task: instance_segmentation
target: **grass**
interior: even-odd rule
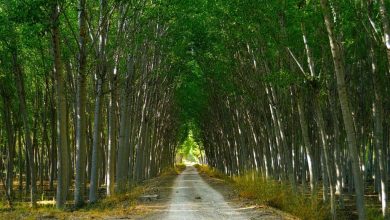
[[[367,208],[366,211],[367,219],[370,220],[384,220],[384,217],[382,217],[382,213],[379,209],[373,208]]]
[[[272,180],[266,180],[254,172],[249,172],[243,175],[231,178],[214,169],[204,165],[196,165],[196,167],[200,173],[206,174],[207,176],[227,180],[235,190],[236,188],[240,197],[252,200],[259,204],[275,208],[291,214],[304,220],[309,219],[324,220],[329,218],[329,207],[325,205],[320,201],[316,199],[312,199],[292,191],[291,187]]]
[[[161,174],[160,175],[160,176],[164,176],[177,175],[184,171],[186,169],[186,165],[184,164],[177,164],[173,167],[170,167],[164,168]]]
[[[174,166],[176,167],[175,168],[178,173],[179,173],[183,172],[186,168],[186,165],[184,164],[178,164]]]
[[[228,181],[230,180],[230,178],[221,172],[214,168],[212,168],[206,165],[195,164],[194,166],[198,171],[200,174],[204,174],[210,177],[215,178],[222,179]]]
[[[137,203],[137,200],[140,195],[145,192],[147,186],[137,186],[127,193],[115,195],[101,199],[99,202],[93,204],[89,204],[78,210],[73,210],[71,204],[63,210],[56,209],[54,204],[50,201],[46,204],[38,203],[37,207],[33,209],[30,206],[28,202],[15,202],[12,210],[5,207],[0,207],[0,219],[35,219],[48,218],[52,219],[85,218],[100,218],[106,216],[120,216],[130,214]]]
[[[293,192],[290,186],[282,184],[276,181],[271,180],[267,180],[252,172],[245,175],[236,177],[233,178],[235,186],[238,188],[240,196],[245,198],[252,199],[261,204],[276,208],[289,213],[302,219],[327,219],[329,215],[329,207],[325,205],[317,199],[311,199],[298,193]]]
[[[68,219],[79,218],[83,219],[102,218],[109,216],[119,216],[142,215],[142,210],[135,209],[139,197],[150,189],[159,184],[165,180],[172,179],[173,176],[177,175],[185,169],[185,165],[180,164],[173,167],[164,169],[162,173],[156,178],[144,182],[143,184],[136,186],[130,188],[127,193],[114,195],[100,199],[99,201],[93,204],[87,204],[82,208],[74,211],[70,203],[64,210],[59,210],[55,208],[55,202],[50,200],[44,201],[39,201],[37,208],[32,209],[28,202],[23,202],[17,201],[13,202],[13,209],[11,210],[5,203],[0,201],[0,219]]]

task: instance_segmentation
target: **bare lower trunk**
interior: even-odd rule
[[[54,181],[56,177],[57,167],[57,162],[56,158],[57,154],[57,141],[56,122],[57,118],[56,116],[56,112],[53,101],[55,100],[53,96],[51,99],[50,113],[51,121],[51,142],[50,155],[51,161],[50,159],[51,164],[50,171],[50,177],[49,186],[51,190],[54,190]],[[54,92],[53,91],[53,95],[54,97]]]
[[[93,203],[97,201],[98,197],[98,177],[99,173],[98,173],[101,162],[98,161],[101,141],[100,130],[101,117],[102,103],[102,79],[98,79],[97,86],[97,92],[95,104],[94,118],[93,133],[93,139],[91,165],[90,185],[89,194],[89,203]]]
[[[62,64],[61,58],[60,41],[59,31],[58,27],[59,17],[59,5],[55,3],[52,6],[52,41],[53,45],[54,67],[54,71],[56,82],[57,111],[57,120],[58,142],[57,146],[58,158],[58,164],[57,191],[56,204],[57,208],[64,208],[66,202],[69,184],[69,154],[68,147],[67,124],[67,116],[65,80]]]
[[[302,134],[304,142],[307,161],[309,173],[310,183],[311,195],[315,197],[316,189],[316,182],[314,173],[313,162],[313,156],[311,148],[310,137],[309,139],[308,125],[305,114],[304,109],[303,97],[299,97],[298,100],[298,109],[300,122]]]
[[[18,156],[19,172],[19,192],[20,196],[22,194],[23,186],[23,171],[22,166],[23,168],[22,150],[22,146],[21,135],[19,131],[16,136],[17,136],[18,140]]]
[[[371,50],[372,68],[373,79],[374,93],[374,99],[372,111],[373,111],[374,125],[374,141],[377,154],[378,158],[379,171],[380,175],[380,197],[382,209],[382,216],[386,219],[388,213],[387,208],[387,187],[388,187],[386,163],[386,151],[384,145],[383,136],[384,138],[383,129],[383,105],[381,92],[380,87],[381,82],[378,78],[377,65],[375,52],[373,46],[371,46]]]
[[[328,181],[330,196],[331,212],[333,220],[334,219],[336,219],[336,208],[335,195],[334,184],[333,175],[333,171],[331,167],[331,162],[329,158],[330,154],[328,148],[330,147],[327,143],[325,131],[325,123],[324,123],[322,111],[320,107],[318,98],[317,96],[314,105],[316,115],[316,119],[318,127],[320,138],[320,143],[322,147],[325,161],[325,167],[323,168],[327,174],[327,176],[328,180],[324,180],[324,181]]]
[[[86,151],[87,143],[86,104],[87,100],[86,81],[86,61],[87,57],[86,50],[86,42],[87,38],[86,33],[86,0],[79,0],[79,60],[77,84],[76,101],[76,161],[75,190],[74,195],[75,207],[79,207],[83,205],[84,201],[85,187]]]
[[[5,123],[7,138],[7,163],[6,174],[7,172],[6,179],[6,189],[7,193],[11,199],[13,196],[13,179],[14,173],[13,169],[14,165],[15,143],[14,139],[15,137],[14,131],[11,119],[11,103],[10,96],[5,92],[7,91],[0,91],[3,98],[3,103],[4,115],[3,113]]]
[[[77,106],[76,135],[76,164],[75,187],[75,206],[78,207],[82,206],[84,202],[85,187],[85,183],[86,149],[87,143],[86,120],[86,84],[84,76],[79,76],[79,87],[77,93]]]
[[[343,162],[341,158],[342,150],[340,143],[340,139],[339,122],[337,111],[337,101],[334,93],[332,93],[328,96],[329,100],[332,118],[332,122],[334,134],[334,145],[335,153],[334,151],[335,164],[336,176],[337,180],[336,182],[335,193],[338,194],[339,206],[341,209],[344,208],[343,187]]]
[[[109,128],[108,141],[108,154],[107,159],[108,157],[107,166],[107,195],[111,195],[114,191],[115,171],[116,160],[117,138],[117,122],[116,118],[117,110],[117,80],[116,69],[111,77],[110,88],[111,93],[109,103],[108,130]]]
[[[130,131],[131,127],[129,121],[130,108],[131,94],[127,94],[131,91],[132,78],[134,73],[134,61],[130,56],[127,60],[127,76],[126,83],[122,91],[121,106],[120,111],[119,138],[116,175],[117,191],[122,193],[125,189],[126,184],[128,175],[129,161],[129,157],[130,147],[133,147],[127,145]]]
[[[28,118],[28,114],[26,104],[26,96],[25,91],[24,78],[22,70],[18,60],[17,52],[17,48],[14,48],[12,55],[13,61],[14,73],[16,77],[16,81],[19,100],[20,109],[20,113],[22,118],[24,130],[25,141],[26,147],[26,151],[28,155],[28,163],[29,171],[28,176],[30,180],[30,192],[31,206],[34,207],[36,206],[36,182],[34,157],[34,153],[32,144],[30,127]],[[28,189],[27,185],[25,189]],[[28,172],[27,170],[26,168],[26,172]]]
[[[323,153],[323,163],[325,166],[323,167],[324,179],[323,177],[324,189],[324,199],[327,200],[328,198],[328,190],[330,194],[331,213],[333,219],[336,219],[336,212],[335,193],[333,177],[333,171],[329,157],[330,157],[330,153],[328,148],[330,147],[327,141],[326,137],[325,128],[325,124],[320,103],[319,95],[319,91],[316,91],[317,88],[311,88],[314,89],[314,105],[315,117],[317,122],[318,132],[319,130],[320,143],[322,147]],[[307,39],[304,24],[301,22],[301,26],[304,44],[307,57],[307,61],[311,76],[316,77],[314,62],[312,56],[310,47],[307,41]]]

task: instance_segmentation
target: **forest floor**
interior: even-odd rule
[[[163,198],[168,196],[166,190],[160,190],[171,186],[178,175],[182,171],[179,167],[175,169],[165,171],[161,176],[145,181],[138,186],[133,187],[128,193],[109,197],[104,197],[104,188],[100,189],[101,199],[97,203],[89,205],[77,210],[73,210],[73,205],[71,201],[68,202],[66,210],[59,210],[55,208],[54,200],[48,200],[48,197],[42,200],[37,201],[38,207],[34,209],[31,209],[27,197],[23,197],[23,200],[18,199],[13,202],[13,209],[11,209],[6,205],[5,199],[1,199],[0,204],[0,219],[136,219],[146,214],[151,212],[152,207],[148,207],[151,203],[138,199],[143,195],[154,194],[159,194]],[[0,194],[2,198],[3,192]]]
[[[105,198],[93,205],[88,205],[84,208],[79,210],[71,210],[59,211],[51,204],[45,205],[41,200],[39,207],[33,210],[29,208],[26,202],[16,202],[14,210],[10,210],[0,206],[0,219],[150,219],[148,220],[159,219],[297,219],[289,215],[278,210],[269,207],[256,205],[253,201],[240,198],[237,191],[236,191],[222,179],[210,177],[204,174],[200,175],[196,169],[192,166],[188,166],[182,173],[178,174],[175,172],[166,172],[161,176],[144,182],[142,186],[134,188],[131,192],[124,195]],[[147,200],[139,198],[143,195],[158,195],[158,199]]]

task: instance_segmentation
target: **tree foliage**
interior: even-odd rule
[[[383,216],[387,216],[387,192],[389,165],[386,161],[389,154],[389,86],[390,52],[389,2],[384,0],[362,1],[318,1],[292,0],[288,1],[188,0],[135,0],[131,1],[113,0],[87,1],[83,8],[84,0],[0,0],[0,152],[6,166],[0,167],[8,179],[6,185],[10,200],[19,198],[22,194],[13,192],[13,179],[19,180],[20,189],[30,190],[35,184],[31,177],[36,172],[39,193],[45,192],[47,182],[51,193],[58,177],[56,162],[64,157],[57,151],[58,141],[64,132],[68,143],[63,150],[69,154],[69,184],[74,177],[76,186],[86,185],[77,177],[85,171],[87,182],[98,188],[106,184],[108,196],[113,189],[122,192],[129,186],[157,175],[167,166],[172,166],[177,152],[198,157],[204,149],[207,164],[231,176],[253,171],[267,179],[290,184],[295,191],[310,189],[313,199],[323,189],[323,200],[331,204],[333,218],[338,214],[346,197],[352,198],[356,189],[358,208],[364,203],[365,195],[378,192],[381,202]],[[66,120],[57,118],[59,96],[65,101]],[[59,47],[54,46],[52,38],[58,26]],[[63,69],[63,82],[56,81],[57,69]],[[52,18],[53,4],[59,8],[58,17]],[[82,201],[86,193],[81,186],[78,196]],[[63,91],[58,92],[56,85],[64,85]],[[86,147],[78,151],[81,139]],[[358,210],[361,219],[365,218],[364,211]],[[28,140],[32,139],[30,157]],[[62,126],[63,132],[57,132],[57,126]],[[81,120],[86,126],[78,126]]]

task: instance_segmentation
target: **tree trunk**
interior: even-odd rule
[[[124,192],[126,185],[128,174],[129,160],[130,146],[127,145],[128,141],[128,135],[130,132],[131,127],[129,121],[131,94],[128,93],[131,92],[131,88],[132,78],[134,74],[134,60],[130,55],[127,60],[127,76],[126,82],[122,91],[121,106],[120,111],[119,140],[117,162],[116,176],[117,190],[119,192]]]
[[[13,196],[13,179],[14,173],[13,169],[14,165],[15,143],[14,138],[15,140],[15,136],[11,118],[11,100],[9,95],[3,90],[4,91],[0,91],[3,98],[3,110],[4,114],[3,115],[6,129],[7,139],[7,162],[6,174],[7,172],[6,179],[6,187],[7,193],[11,199]]]
[[[384,35],[383,37],[385,46],[386,47],[388,64],[388,71],[390,75],[390,27],[388,15],[387,11],[386,6],[385,0],[380,0],[379,3],[380,8],[380,12],[382,19],[382,23]]]
[[[102,148],[101,145],[101,136],[100,131],[102,121],[103,91],[104,86],[103,84],[106,72],[106,57],[105,51],[107,35],[108,21],[106,17],[107,4],[107,0],[100,0],[100,6],[99,29],[99,43],[97,53],[97,63],[96,76],[97,80],[96,91],[96,97],[94,114],[93,141],[92,149],[91,168],[90,182],[89,199],[89,203],[93,203],[97,201],[98,197],[97,191],[99,186],[98,181],[100,162],[98,162],[100,152]]]
[[[86,156],[87,138],[87,134],[86,101],[87,103],[86,66],[87,57],[86,48],[87,35],[86,18],[86,0],[79,0],[79,5],[79,57],[76,100],[76,167],[75,186],[74,199],[75,203],[75,207],[79,207],[84,204],[85,184]]]
[[[69,156],[68,147],[67,124],[67,116],[65,79],[62,63],[61,56],[60,40],[59,25],[59,6],[56,1],[52,6],[52,41],[53,45],[54,67],[54,73],[56,82],[57,114],[57,122],[58,140],[57,144],[58,160],[58,164],[57,187],[56,206],[61,209],[65,207],[69,184]]]
[[[18,156],[19,174],[19,194],[22,198],[23,182],[23,165],[22,150],[22,146],[21,135],[22,135],[20,131],[18,131],[17,135],[16,135],[18,139]]]
[[[111,195],[114,191],[115,175],[116,155],[117,143],[117,118],[116,120],[117,111],[117,65],[113,72],[111,76],[110,87],[110,95],[109,104],[108,127],[109,131],[108,138],[108,146],[107,177],[107,195]],[[117,64],[118,60],[116,60],[116,66]],[[115,59],[119,59],[118,57]]]
[[[97,201],[98,197],[98,178],[99,172],[98,174],[100,162],[98,162],[101,141],[100,126],[101,128],[100,123],[102,123],[101,117],[102,115],[102,79],[98,78],[97,87],[97,92],[95,104],[94,118],[93,133],[93,142],[92,149],[91,168],[90,183],[89,196],[89,203],[93,203]]]
[[[328,97],[330,105],[330,109],[332,118],[333,131],[334,137],[333,136],[334,141],[334,145],[335,153],[334,151],[335,165],[337,182],[336,185],[335,193],[338,194],[339,206],[341,209],[344,208],[343,187],[343,176],[344,172],[343,171],[342,150],[343,150],[340,143],[340,136],[339,121],[337,111],[338,113],[337,102],[337,96],[334,91],[330,91],[330,95]]]
[[[51,139],[50,158],[51,163],[50,174],[50,179],[49,184],[50,190],[54,190],[54,181],[56,177],[57,169],[57,139],[56,120],[57,122],[56,109],[54,103],[55,100],[54,95],[55,91],[53,91],[52,94],[50,107],[51,127]]]
[[[374,98],[372,112],[373,110],[374,128],[374,141],[377,154],[378,158],[379,171],[380,175],[380,195],[382,210],[382,215],[386,220],[387,214],[387,195],[388,187],[386,163],[386,152],[383,139],[384,136],[383,131],[383,104],[381,92],[380,87],[381,89],[381,83],[379,79],[377,67],[376,57],[373,45],[371,45],[371,49],[370,53],[372,61],[372,67],[374,94]]]
[[[340,104],[342,112],[344,124],[347,136],[347,139],[349,150],[350,159],[352,163],[352,170],[354,179],[356,198],[356,203],[359,216],[361,220],[365,219],[364,194],[364,189],[362,175],[360,169],[359,162],[358,147],[356,139],[355,132],[352,115],[349,104],[349,100],[346,86],[345,82],[345,78],[344,67],[342,61],[342,54],[340,46],[340,42],[337,41],[334,35],[334,29],[330,11],[329,4],[328,0],[321,0],[321,5],[323,12],[324,20],[328,34],[334,65]]]
[[[309,139],[308,125],[305,114],[304,107],[303,98],[303,94],[300,94],[300,96],[298,99],[298,110],[300,123],[304,142],[308,168],[309,172],[310,183],[311,195],[315,197],[316,189],[316,182],[313,165],[313,155],[311,146],[310,137]]]
[[[324,123],[322,111],[320,107],[318,94],[316,94],[317,96],[315,97],[314,104],[316,119],[318,127],[320,139],[320,143],[322,147],[324,156],[324,160],[325,167],[323,167],[323,168],[327,174],[327,176],[328,180],[322,180],[324,181],[328,181],[329,185],[330,199],[331,209],[332,219],[336,219],[336,212],[335,193],[334,188],[333,171],[331,167],[331,162],[329,158],[329,152],[328,148],[329,146],[326,139],[325,128],[325,123]]]
[[[36,206],[36,182],[34,157],[34,153],[32,144],[30,127],[28,117],[28,113],[26,103],[26,95],[25,91],[24,78],[23,74],[22,69],[18,60],[17,49],[18,48],[14,47],[12,52],[12,56],[14,71],[16,77],[16,81],[19,100],[20,109],[20,113],[22,118],[23,123],[25,140],[26,146],[26,151],[28,154],[28,162],[30,182],[30,196],[31,206],[34,207]],[[27,168],[26,171],[27,173]]]

